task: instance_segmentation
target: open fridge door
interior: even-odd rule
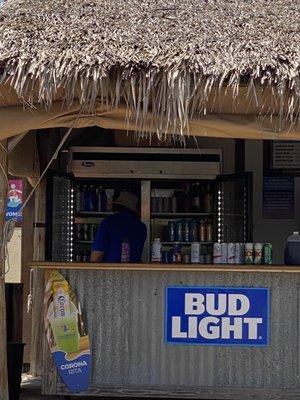
[[[218,242],[242,242],[252,242],[253,238],[253,222],[252,224],[253,208],[252,202],[253,194],[253,181],[252,172],[247,172],[241,175],[231,174],[233,175],[222,175],[218,177],[217,194],[217,215],[218,219],[217,224],[218,235],[217,233]]]
[[[68,262],[73,261],[73,247],[74,213],[74,181],[72,175],[60,173],[54,171],[50,171],[47,175],[46,200],[46,259],[50,261],[57,261]]]

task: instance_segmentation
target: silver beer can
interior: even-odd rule
[[[254,264],[260,265],[261,263],[262,265],[262,260],[263,244],[261,243],[255,243],[254,246]]]
[[[195,242],[191,244],[191,263],[200,263],[201,248],[201,244],[199,242]]]
[[[213,263],[216,264],[221,264],[222,253],[221,244],[222,243],[215,242],[213,246]]]
[[[241,264],[242,254],[243,250],[242,249],[241,243],[234,243],[235,259],[235,264]]]
[[[235,247],[235,243],[228,243],[227,246],[227,263],[230,264],[235,264],[236,262],[236,256]]]
[[[227,255],[227,243],[221,243],[221,264],[227,264],[228,260]]]
[[[245,252],[244,250],[245,258],[245,264],[253,264],[253,243],[246,243],[245,246]]]
[[[245,263],[245,245],[244,243],[240,243],[239,242],[241,251],[240,258],[240,262],[238,263],[243,264]]]

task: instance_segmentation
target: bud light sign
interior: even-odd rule
[[[224,345],[233,346],[268,346],[269,326],[269,289],[265,288],[207,287],[166,287],[165,332],[166,342],[172,344]]]

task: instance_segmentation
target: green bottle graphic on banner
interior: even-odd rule
[[[70,305],[69,286],[66,281],[53,281],[53,288],[54,317],[50,322],[57,347],[60,350],[70,353],[78,351],[79,347],[78,317],[77,312],[75,315],[70,313]]]
[[[79,350],[79,339],[78,326],[77,322],[78,320],[77,316],[70,315],[72,316],[54,318],[50,322],[53,333],[58,349],[66,352],[71,353],[75,352]]]

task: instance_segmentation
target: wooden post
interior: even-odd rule
[[[33,296],[32,319],[32,323],[31,356],[30,367],[32,376],[42,376],[42,366],[44,327],[43,317],[44,315],[43,305],[44,295],[44,272],[41,270],[35,270],[33,273]],[[45,212],[46,190],[45,181],[43,180],[38,187],[35,199],[35,207],[36,211],[34,235],[34,255],[33,257],[35,261],[43,261],[45,258]]]
[[[7,365],[7,342],[6,319],[6,312],[5,289],[5,260],[0,253],[0,396],[1,400],[8,400],[8,388]],[[7,154],[1,147],[0,150],[0,161],[5,171],[0,170],[0,241],[2,244],[3,238],[3,230],[5,219],[6,208],[7,190],[7,183],[5,175],[7,171],[7,163],[8,159]],[[3,142],[1,143],[5,146],[8,144]]]
[[[34,259],[33,256],[34,242],[33,240],[34,236],[35,198],[33,195],[32,197],[26,206],[23,211],[22,235],[21,274],[21,281],[23,285],[23,340],[26,345],[24,349],[24,363],[30,364],[31,344],[31,322],[32,318],[31,313],[27,313],[27,300],[30,290],[30,276],[28,266],[27,264]],[[22,181],[24,185],[23,190],[25,200],[33,188],[28,182],[26,178]]]
[[[44,274],[42,270],[36,270],[33,274],[33,295],[32,318],[32,331],[31,347],[30,368],[32,376],[42,376],[43,360],[44,324],[43,320]],[[40,182],[35,195],[35,208],[36,212],[34,234],[34,255],[33,257],[35,261],[41,261],[45,260],[45,246],[46,214],[46,180]],[[59,131],[55,132],[50,130],[46,130],[38,132],[37,139],[40,171],[43,171],[55,151],[60,140]],[[55,169],[55,163],[50,167]]]

